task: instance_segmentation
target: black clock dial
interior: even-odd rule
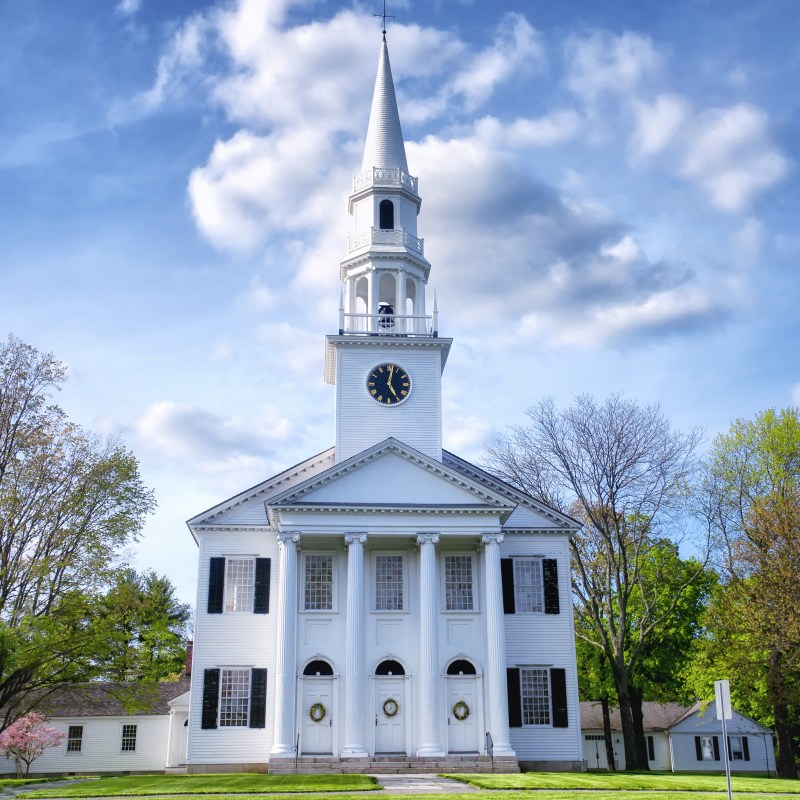
[[[383,363],[372,369],[367,377],[366,386],[369,393],[377,402],[389,406],[397,405],[406,400],[411,391],[411,379],[405,369],[393,363]]]

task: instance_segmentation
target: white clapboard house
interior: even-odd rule
[[[578,524],[442,448],[442,377],[452,340],[439,335],[435,303],[430,314],[425,292],[430,269],[416,225],[421,203],[417,179],[409,174],[386,43],[383,39],[362,167],[349,195],[352,230],[340,271],[343,288],[337,330],[325,338],[325,380],[335,386],[335,445],[192,518],[188,524],[199,548],[198,598],[187,756],[188,771],[330,769],[373,771],[387,764],[408,768],[582,769],[568,541]]]

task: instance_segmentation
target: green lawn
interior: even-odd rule
[[[303,775],[219,774],[215,775],[161,775],[110,777],[58,787],[33,791],[18,795],[23,798],[139,797],[161,795],[231,795],[245,793],[320,793],[374,790],[379,788],[374,779],[363,775]]]
[[[493,790],[534,790],[549,789],[554,790],[641,791],[682,792],[727,792],[725,775],[654,773],[595,772],[583,773],[564,773],[533,772],[529,773],[502,775],[448,775],[478,788]],[[735,776],[731,778],[733,793],[800,794],[800,781],[761,777]]]
[[[27,784],[36,784],[62,779],[57,777],[51,778],[0,778],[0,790],[8,788],[15,788],[23,786]]]

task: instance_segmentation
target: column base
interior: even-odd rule
[[[417,757],[424,758],[445,756],[446,754],[444,749],[439,744],[427,744],[419,747],[416,752]]]
[[[496,741],[493,745],[493,755],[499,757],[517,757],[515,752],[509,743],[498,743]]]
[[[294,758],[296,754],[294,748],[292,747],[280,745],[275,745],[269,753],[270,759]]]

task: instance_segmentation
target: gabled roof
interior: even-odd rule
[[[408,168],[386,41],[384,36],[381,49],[362,166],[362,171],[372,170],[373,167],[384,168],[399,168],[408,174]]]
[[[517,504],[524,506],[553,521],[555,525],[566,530],[578,530],[582,524],[572,518],[533,498],[529,495],[496,477],[479,467],[460,458],[451,452],[442,450],[443,462],[449,466]],[[504,525],[504,529],[513,529],[515,525]]]
[[[509,502],[508,498],[466,475],[394,438],[387,439],[273,496],[267,502],[271,515],[284,509],[340,511],[367,510],[423,510],[442,513],[466,511],[499,515],[506,519],[516,505]],[[410,491],[405,480],[382,481],[377,491],[373,483],[366,487],[363,481],[356,479],[356,473],[362,474],[376,468],[376,464],[386,458],[398,459],[410,467],[406,476],[419,477],[420,471],[431,479],[423,492],[418,486]],[[392,472],[396,474],[399,464],[392,465]]]
[[[664,731],[670,728],[690,711],[687,707],[676,703],[643,702],[642,706],[643,718],[643,726],[646,731]],[[580,705],[580,721],[582,730],[603,730],[602,708],[600,702],[582,701]],[[610,722],[612,731],[622,731],[619,708],[612,708],[610,712]]]
[[[711,701],[702,701],[696,703],[686,710],[684,714],[672,723],[671,728],[676,732],[679,727],[683,728],[682,732],[689,732],[693,733],[706,727],[715,731],[721,724],[717,718],[715,702]],[[762,731],[770,730],[752,718],[732,708],[734,722],[749,724]],[[739,732],[736,725],[728,721],[729,732]],[[688,724],[694,717],[693,724]]]

